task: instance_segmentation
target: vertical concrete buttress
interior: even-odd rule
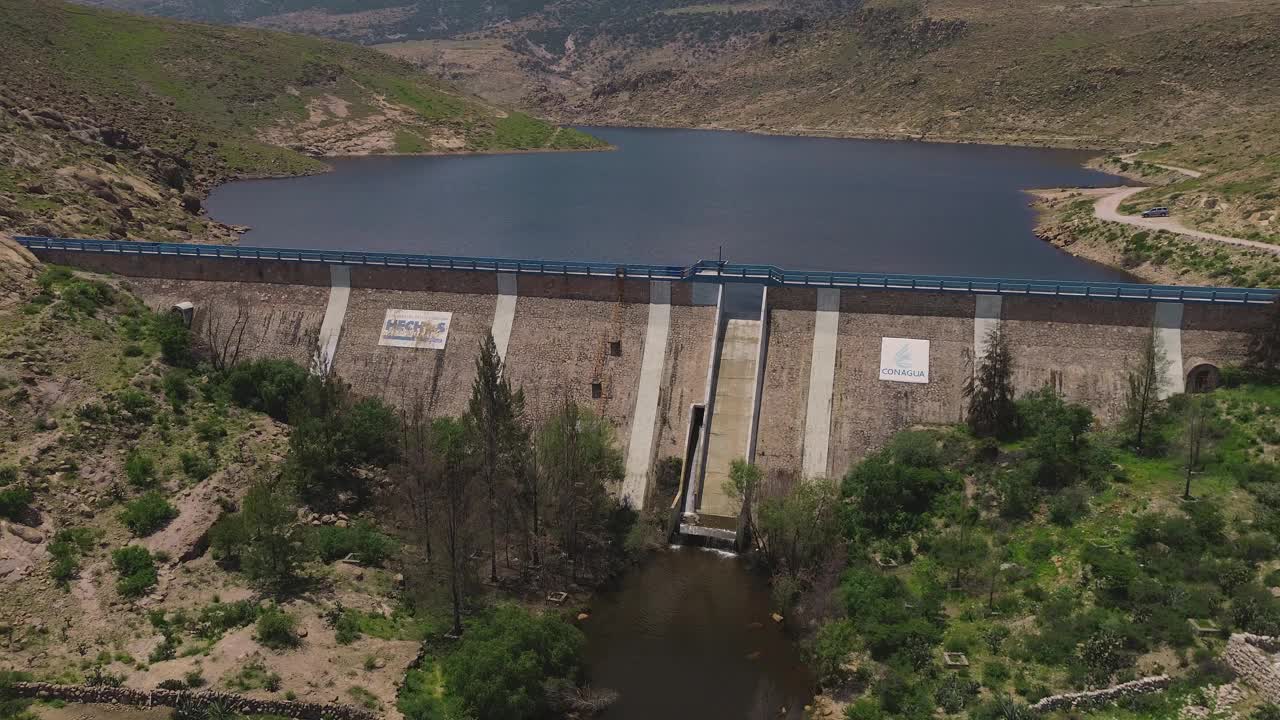
[[[828,473],[830,439],[840,307],[840,290],[835,288],[825,288],[817,290],[817,303],[815,313],[814,337],[804,430],[802,472],[804,478],[826,477]]]
[[[1166,380],[1159,395],[1165,397],[1185,391],[1185,378],[1183,370],[1182,336],[1183,304],[1162,302],[1156,304],[1153,327],[1158,345],[1164,352],[1167,361]]]
[[[512,273],[497,273],[497,288],[498,292],[491,333],[493,337],[499,357],[505,362],[514,319],[517,297],[517,276]]]
[[[671,309],[671,283],[667,281],[651,281],[649,313],[628,448],[625,463],[625,475],[621,493],[622,500],[636,510],[643,508],[647,493],[647,486],[652,459],[663,373],[670,327]]]
[[[1000,329],[1002,310],[1002,296],[996,295],[975,295],[974,335],[973,366],[974,373],[986,354],[988,337],[991,331]]]
[[[331,290],[318,337],[317,355],[313,363],[313,372],[323,374],[332,368],[350,296],[350,267],[343,265],[330,265]]]

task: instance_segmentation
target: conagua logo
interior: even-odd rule
[[[894,358],[896,366],[900,369],[907,370],[912,369],[912,358],[909,345],[904,343],[896,352]]]

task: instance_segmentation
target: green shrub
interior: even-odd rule
[[[188,689],[196,689],[204,686],[208,683],[203,676],[202,671],[197,668],[187,671],[184,675],[184,683]]]
[[[162,528],[178,515],[178,511],[159,492],[151,491],[126,504],[124,511],[120,515],[120,519],[135,537],[144,537],[152,534]]]
[[[1052,522],[1061,526],[1069,526],[1087,515],[1089,511],[1089,493],[1083,486],[1072,486],[1065,489],[1049,501],[1049,517]]]
[[[148,488],[154,486],[156,479],[155,462],[150,455],[136,449],[130,451],[126,457],[125,466],[125,474],[130,484],[139,488]]]
[[[825,623],[814,636],[809,653],[810,665],[823,687],[832,688],[840,684],[845,678],[847,672],[844,668],[845,663],[855,646],[856,631],[852,623],[847,620],[838,620]]]
[[[116,586],[118,591],[122,596],[131,598],[143,596],[154,587],[157,581],[157,570],[151,554],[147,549],[140,546],[128,546],[115,550],[112,554],[113,565],[119,577]]]
[[[548,711],[545,683],[556,678],[575,682],[580,672],[580,662],[585,640],[578,629],[556,617],[534,615],[519,607],[503,605],[477,621],[465,634],[454,652],[444,660],[445,685],[448,693],[458,698],[474,716],[491,720],[521,720],[543,716]]]
[[[49,546],[49,551],[52,559],[51,568],[51,575],[58,586],[66,588],[71,580],[75,578],[79,569],[79,557],[93,547],[93,532],[87,528],[65,528],[56,533]]]
[[[115,394],[114,400],[119,409],[128,415],[131,420],[138,423],[150,422],[154,415],[155,405],[151,398],[141,391],[134,388],[127,388]]]
[[[260,689],[264,689],[274,693],[279,690],[282,681],[278,674],[269,670],[264,664],[260,658],[255,658],[239,670],[236,675],[227,680],[227,685],[234,690],[245,692]]]
[[[183,471],[188,477],[197,482],[208,478],[216,469],[215,462],[206,455],[184,449],[179,455],[179,458]]]
[[[201,609],[196,618],[192,630],[199,636],[206,639],[216,639],[227,631],[246,626],[254,622],[262,610],[257,603],[247,600],[241,600],[229,603],[215,602]]]
[[[115,292],[109,285],[100,281],[73,280],[61,288],[59,295],[61,304],[75,312],[91,316],[95,315],[99,308],[111,305],[115,298]]]
[[[162,383],[164,393],[174,411],[181,411],[190,401],[193,395],[190,384],[190,373],[184,368],[174,368],[165,373]]]
[[[938,685],[934,692],[935,701],[945,712],[952,714],[960,712],[973,700],[978,696],[980,686],[976,682],[956,674],[948,674]]]
[[[1000,661],[992,660],[984,663],[982,674],[982,684],[992,690],[1000,690],[1009,680],[1010,676],[1010,672],[1007,665]]]
[[[361,634],[359,618],[355,613],[349,611],[340,613],[334,623],[335,634],[335,638],[338,643],[345,645],[354,642],[360,638]]]
[[[225,382],[233,401],[238,405],[265,413],[282,422],[289,422],[290,406],[315,379],[305,368],[291,361],[263,359],[242,363],[236,366],[227,374]]]
[[[15,520],[25,515],[34,497],[33,493],[27,487],[15,486],[0,487],[0,518]]]
[[[886,716],[879,703],[874,698],[861,698],[847,706],[845,712],[845,720],[884,720]]]
[[[183,319],[174,313],[165,313],[153,316],[150,328],[152,337],[160,346],[162,360],[167,364],[174,367],[190,367],[194,362],[191,347],[191,334]]]
[[[367,520],[359,520],[347,527],[323,526],[312,528],[310,535],[311,546],[316,555],[326,562],[331,562],[352,555],[364,565],[379,566],[396,551],[397,544],[393,538],[379,531]]]
[[[285,612],[277,606],[270,606],[261,611],[257,619],[255,638],[261,644],[272,649],[279,650],[296,647],[300,644],[301,640],[296,631],[297,621],[295,617]]]

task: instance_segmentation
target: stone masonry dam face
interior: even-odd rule
[[[165,312],[181,301],[194,304],[193,332],[224,340],[234,332],[242,359],[274,357],[327,365],[361,393],[376,395],[405,410],[420,398],[432,418],[465,413],[481,341],[492,332],[513,385],[524,389],[528,419],[539,423],[569,399],[610,420],[626,460],[627,475],[619,491],[635,507],[646,504],[654,463],[671,456],[686,458],[688,510],[726,516],[722,494],[702,481],[722,483],[733,455],[745,456],[769,473],[797,477],[838,476],[901,428],[963,421],[963,387],[985,350],[987,331],[1001,327],[1013,353],[1018,394],[1052,385],[1071,401],[1086,404],[1105,422],[1122,412],[1128,370],[1151,332],[1170,360],[1165,393],[1182,392],[1198,370],[1242,363],[1250,329],[1266,320],[1268,305],[1138,301],[970,292],[780,286],[766,287],[758,323],[727,343],[743,364],[716,394],[727,327],[743,321],[724,318],[719,284],[617,276],[517,273],[289,261],[34,249],[42,260],[120,276],[153,309]],[[392,346],[385,343],[389,310],[449,315],[443,346]],[[927,382],[895,382],[893,363],[923,370]],[[905,342],[928,341],[923,360],[906,355]],[[694,406],[706,407],[706,419],[694,433],[689,428]],[[704,492],[718,507],[698,507]]]

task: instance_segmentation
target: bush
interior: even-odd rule
[[[154,486],[156,479],[155,463],[150,455],[135,449],[130,451],[126,458],[125,465],[125,474],[130,484],[139,488],[148,488]]]
[[[143,596],[155,586],[157,579],[157,571],[152,555],[147,549],[140,546],[128,546],[114,551],[112,555],[113,565],[119,577],[116,587],[118,592],[124,597],[133,598]]]
[[[178,512],[159,492],[149,492],[126,504],[124,511],[120,515],[120,519],[135,537],[144,537],[152,534],[162,528],[178,515]]]
[[[1002,662],[993,660],[984,663],[982,674],[982,684],[993,691],[997,691],[1003,688],[1010,678],[1010,672],[1007,666]]]
[[[298,567],[305,558],[305,549],[298,540],[299,530],[295,525],[296,514],[290,506],[288,492],[280,483],[259,481],[252,485],[246,495],[241,512],[221,518],[210,531],[210,547],[216,559],[231,567],[240,567],[250,579],[280,590],[296,579]]]
[[[92,548],[93,532],[86,528],[65,528],[57,532],[50,544],[49,551],[52,559],[51,576],[59,587],[66,588],[71,580],[75,578],[79,569],[79,556]]]
[[[304,368],[292,361],[263,359],[239,364],[228,373],[225,382],[233,401],[238,405],[265,413],[282,422],[290,422],[290,407],[309,385],[318,381]]]
[[[360,563],[371,566],[379,566],[396,551],[397,543],[392,537],[378,531],[368,520],[359,520],[349,527],[323,526],[312,528],[310,534],[310,543],[315,554],[327,563],[353,555]]]
[[[885,714],[877,701],[871,698],[860,698],[846,707],[845,716],[845,720],[885,720]]]
[[[359,618],[354,612],[341,612],[334,623],[335,634],[335,638],[338,643],[345,645],[354,642],[360,638],[361,634]]]
[[[178,456],[184,473],[191,479],[198,482],[208,478],[215,470],[215,462],[206,455],[187,450],[183,450]]]
[[[815,634],[809,654],[810,664],[823,688],[834,688],[845,680],[847,672],[844,665],[855,645],[856,631],[852,623],[847,620],[839,620],[826,623]]]
[[[949,674],[939,683],[934,693],[936,703],[947,713],[952,714],[960,712],[974,699],[978,696],[979,690],[978,683],[956,674]]]
[[[13,684],[19,682],[30,682],[33,678],[29,673],[7,670],[0,670],[0,718],[18,720],[25,720],[32,717],[25,712],[31,704],[31,700],[16,697],[12,690]]]
[[[181,411],[188,403],[193,395],[190,385],[190,374],[186,369],[174,368],[165,373],[162,384],[164,393],[174,411]]]
[[[114,399],[118,409],[128,414],[132,422],[143,423],[151,421],[154,415],[155,405],[151,398],[141,391],[134,388],[127,388],[115,394]]]
[[[15,520],[25,515],[34,497],[32,492],[25,487],[9,487],[0,488],[0,518]]]
[[[1089,513],[1089,492],[1081,486],[1073,486],[1065,489],[1051,500],[1049,504],[1049,517],[1053,523],[1062,526],[1070,526]]]
[[[167,364],[174,367],[189,367],[194,364],[194,360],[191,349],[191,334],[183,319],[176,314],[165,313],[155,315],[152,320],[151,327],[151,334],[160,347],[162,360]]]
[[[297,622],[295,617],[283,611],[277,606],[271,606],[262,610],[257,619],[255,638],[261,644],[272,649],[279,650],[296,647],[300,644],[301,640],[296,630]]]
[[[100,281],[72,280],[63,287],[59,294],[59,298],[62,304],[74,311],[91,316],[95,315],[99,308],[109,306],[114,302],[115,294],[110,286]]]
[[[216,639],[227,631],[246,626],[254,622],[262,610],[257,603],[247,600],[241,600],[229,603],[215,602],[201,609],[192,628],[199,637],[207,639]]]
[[[444,660],[444,673],[447,692],[460,700],[474,716],[491,720],[521,720],[543,716],[549,710],[544,685],[549,680],[576,681],[585,639],[578,629],[556,617],[534,615],[518,607],[504,605],[478,621],[464,635],[455,652]]]

